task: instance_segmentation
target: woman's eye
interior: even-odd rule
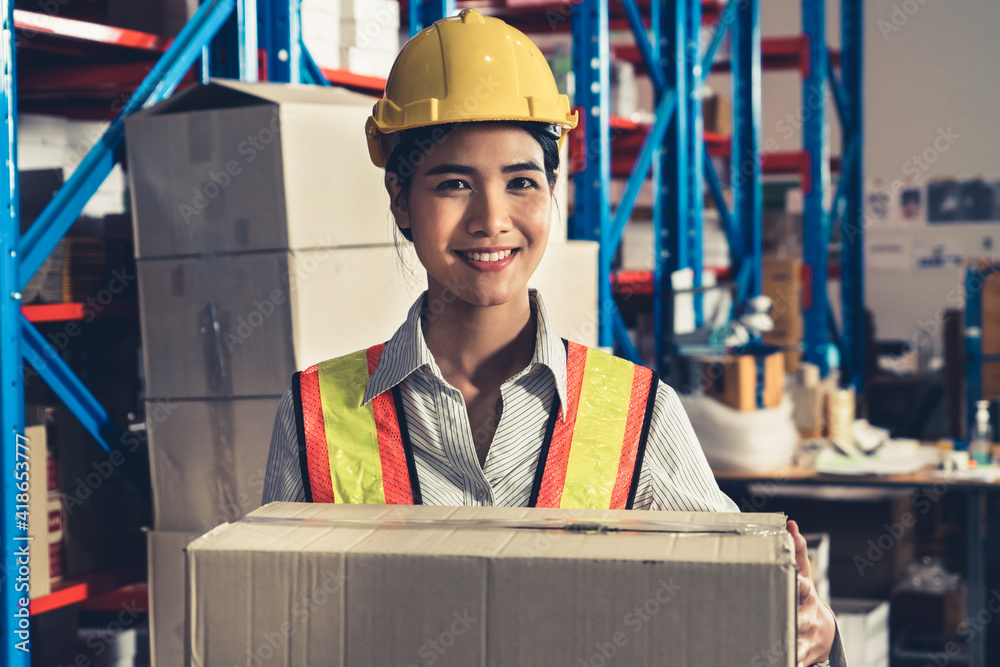
[[[520,177],[512,180],[507,186],[511,189],[531,189],[537,187],[537,183],[531,179],[524,177]]]
[[[465,181],[458,179],[451,179],[440,183],[437,187],[438,190],[460,190],[469,189],[469,185]]]

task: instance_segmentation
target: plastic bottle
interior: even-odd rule
[[[977,466],[990,464],[991,460],[992,430],[990,424],[989,401],[981,400],[976,402],[976,408],[975,423],[970,437],[969,452],[970,458],[974,460]]]

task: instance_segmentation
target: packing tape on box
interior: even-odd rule
[[[730,534],[764,536],[777,535],[785,532],[786,528],[742,522],[730,524],[724,522],[714,523],[689,523],[651,520],[591,519],[586,520],[564,519],[531,520],[517,519],[490,520],[484,519],[467,520],[455,519],[324,519],[309,517],[296,519],[283,517],[247,516],[240,523],[254,523],[283,526],[329,528],[334,527],[357,528],[397,528],[401,529],[432,526],[437,528],[486,530],[495,529],[561,530],[566,532],[609,533],[643,532],[681,534]],[[734,517],[744,516],[734,513]]]

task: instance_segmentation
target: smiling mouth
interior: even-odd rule
[[[470,260],[482,262],[493,262],[500,261],[507,258],[517,250],[515,249],[509,249],[499,252],[485,253],[477,252],[455,251],[460,255]]]

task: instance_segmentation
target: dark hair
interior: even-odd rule
[[[399,185],[405,195],[408,194],[412,176],[420,165],[459,123],[451,123],[413,128],[399,133],[399,142],[394,148],[386,164],[386,172],[395,174]],[[510,125],[524,130],[538,142],[543,152],[543,165],[549,187],[553,187],[556,181],[555,172],[560,165],[558,141],[552,130],[553,126],[545,123],[524,121],[475,121],[484,123]],[[412,243],[412,234],[410,229],[398,229],[403,237]]]

